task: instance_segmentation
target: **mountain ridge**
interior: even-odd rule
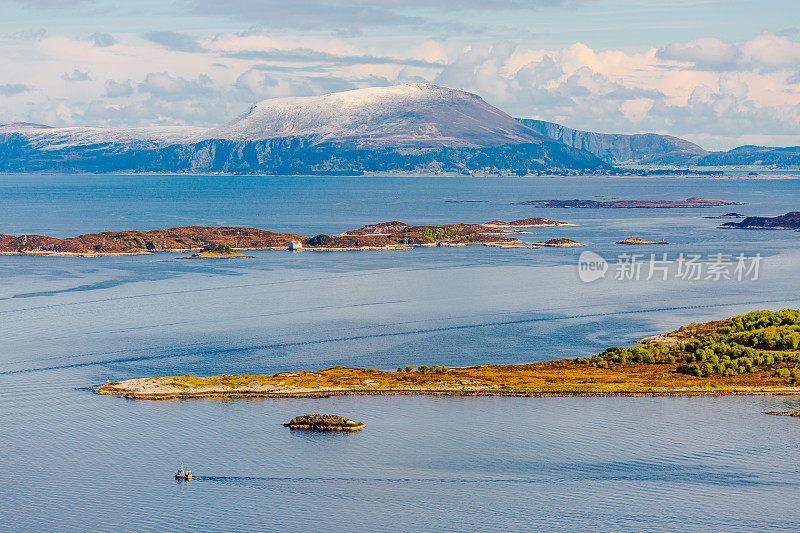
[[[622,165],[626,164],[672,166],[733,166],[772,165],[778,167],[800,167],[800,146],[792,147],[773,147],[746,145],[740,146],[727,151],[708,151],[690,141],[670,135],[651,133],[625,134],[602,133],[573,129],[556,123],[533,119],[517,118],[520,122],[547,137],[578,149],[586,150],[609,164]]]
[[[682,164],[691,158],[708,156],[709,152],[694,143],[674,136],[651,133],[633,134],[607,134],[573,129],[555,123],[532,119],[518,119],[521,123],[546,136],[564,143],[570,146],[588,151],[608,163],[667,164]]]

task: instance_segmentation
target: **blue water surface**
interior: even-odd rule
[[[711,216],[734,210],[749,215],[775,215],[800,209],[800,182],[792,180],[589,178],[356,178],[0,175],[0,233],[69,236],[96,231],[211,225],[247,226],[310,235],[331,234],[385,220],[432,224],[541,216],[571,222],[577,226],[535,229],[520,237],[531,242],[566,236],[588,245],[584,248],[497,249],[478,246],[386,252],[253,252],[254,259],[208,261],[177,259],[178,255],[84,258],[0,256],[0,530],[240,531],[301,529],[481,531],[796,531],[800,526],[798,479],[800,428],[794,419],[761,415],[765,409],[799,408],[793,398],[456,398],[392,397],[221,401],[141,402],[91,395],[91,387],[104,381],[163,375],[273,372],[344,365],[392,369],[404,365],[518,363],[588,355],[684,324],[760,309],[800,307],[798,232],[722,230]],[[757,280],[614,280],[619,253],[763,255]],[[523,200],[585,198],[682,199],[694,196],[736,200],[747,205],[701,209],[548,209],[512,204]],[[368,428],[354,435],[320,435],[290,432],[279,424],[305,412],[331,412],[364,421]],[[577,278],[578,255],[588,248],[612,262],[606,279],[587,285]],[[632,235],[671,244],[622,249],[613,242]],[[182,460],[199,475],[191,483],[175,484],[170,475]]]

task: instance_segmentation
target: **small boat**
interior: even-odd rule
[[[182,461],[180,469],[175,473],[175,479],[180,480],[188,480],[192,479],[192,472],[190,471],[186,471],[184,468],[183,463]]]

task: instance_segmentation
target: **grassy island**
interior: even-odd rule
[[[611,396],[800,394],[800,311],[787,309],[777,312],[759,311],[714,322],[688,325],[670,333],[644,339],[635,348],[612,347],[597,356],[520,365],[485,365],[461,368],[438,366],[400,367],[395,371],[338,367],[317,371],[282,372],[274,375],[226,375],[206,377],[177,376],[137,379],[107,384],[95,389],[96,393],[143,399],[167,399],[209,397],[307,397],[312,396],[403,394],[529,396]]]

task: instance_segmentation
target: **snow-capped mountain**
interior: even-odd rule
[[[0,171],[110,172],[114,171],[183,172],[314,173],[400,170],[417,171],[542,170],[547,168],[596,169],[606,165],[593,155],[542,135],[471,93],[429,84],[411,84],[363,89],[312,97],[284,98],[261,101],[232,121],[217,128],[167,127],[105,129],[90,127],[57,128],[27,123],[0,124]]]
[[[205,135],[208,139],[259,140],[290,137],[310,137],[316,142],[351,142],[360,147],[405,147],[422,148],[446,146],[457,147],[484,147],[526,143],[541,143],[545,137],[522,124],[474,94],[437,85],[416,83],[403,85],[353,90],[319,96],[271,99],[254,104],[248,111],[227,124],[207,131]]]

